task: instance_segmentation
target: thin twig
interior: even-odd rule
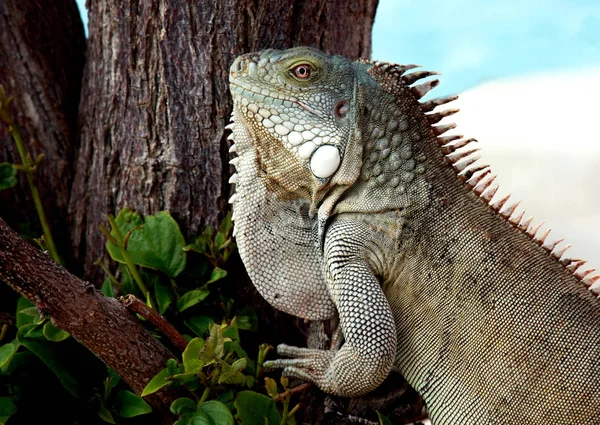
[[[188,343],[176,329],[163,317],[145,304],[138,298],[131,294],[118,299],[130,311],[138,314],[147,320],[159,329],[161,333],[169,339],[177,349],[183,352],[187,346]]]
[[[313,385],[312,383],[304,383],[287,390],[283,393],[279,394],[279,396],[273,399],[276,402],[283,400],[286,397],[299,393],[309,390]]]

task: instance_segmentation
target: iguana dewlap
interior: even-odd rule
[[[343,396],[358,396],[376,388],[394,365],[423,396],[434,425],[537,424],[600,424],[600,305],[594,294],[600,284],[578,261],[563,258],[564,249],[551,241],[503,199],[491,200],[497,190],[488,166],[478,166],[470,140],[442,135],[454,125],[434,125],[457,110],[431,112],[454,97],[419,103],[419,99],[438,83],[436,79],[413,85],[433,72],[406,72],[415,66],[351,60],[303,47],[282,51],[270,50],[239,56],[230,69],[230,86],[234,101],[232,131],[236,192],[232,198],[237,244],[248,273],[261,294],[277,309],[312,320],[324,320],[338,314],[344,341],[338,352],[279,346],[279,354],[292,358],[273,362],[288,375],[313,382],[326,392]]]

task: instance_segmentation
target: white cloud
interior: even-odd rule
[[[544,220],[553,231],[554,238],[564,238],[574,246],[569,255],[591,260],[592,265],[600,267],[600,134],[598,127],[600,108],[600,68],[568,72],[539,74],[487,83],[465,92],[455,104],[462,110],[453,120],[458,124],[456,132],[480,140],[482,161],[490,164],[500,186],[498,197],[512,192],[514,200],[523,199],[522,206],[539,221]]]

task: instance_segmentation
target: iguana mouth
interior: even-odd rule
[[[326,118],[323,114],[313,108],[309,106],[297,99],[292,97],[288,97],[280,95],[276,97],[274,96],[266,95],[262,92],[258,92],[238,81],[230,81],[230,86],[253,94],[254,95],[263,96],[264,98],[268,98],[272,100],[278,100],[287,101],[295,104],[299,106],[314,115],[320,118]]]

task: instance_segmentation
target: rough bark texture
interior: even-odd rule
[[[20,126],[23,137],[33,158],[44,152],[46,156],[39,169],[38,175],[40,192],[50,223],[56,234],[67,234],[67,210],[73,173],[73,155],[76,146],[78,109],[81,81],[85,59],[85,37],[80,17],[74,0],[57,0],[49,2],[45,0],[1,0],[0,5],[0,81],[8,95],[14,95],[13,114]],[[27,223],[39,229],[38,219],[27,189],[25,177],[21,177],[19,186],[15,189],[0,191],[0,215],[14,225]],[[19,156],[5,125],[0,125],[0,162],[20,163]],[[66,254],[71,250],[67,238],[58,238],[61,252]]]
[[[70,212],[72,242],[86,276],[97,282],[98,277],[92,263],[103,254],[103,237],[97,230],[107,215],[128,205],[146,215],[167,208],[190,237],[205,225],[215,226],[227,208],[229,167],[224,127],[227,123],[231,102],[227,87],[228,68],[234,57],[241,53],[265,48],[285,48],[295,45],[309,45],[354,58],[370,55],[370,36],[377,0],[312,1],[308,0],[267,1],[231,0],[216,1],[166,0],[151,2],[128,0],[117,3],[101,0],[88,1],[90,19],[88,53],[79,119],[81,143],[78,153]]]
[[[117,372],[136,393],[140,394],[150,379],[165,367],[167,360],[175,356],[155,338],[143,328],[137,318],[115,299],[104,296],[89,283],[83,281],[71,274],[52,260],[47,254],[32,246],[19,237],[4,221],[0,218],[0,279],[32,302],[43,314],[48,315],[56,326],[67,331],[78,341],[89,349],[106,364]],[[173,398],[169,392],[162,392],[158,397],[148,400],[160,411],[167,411]]]

